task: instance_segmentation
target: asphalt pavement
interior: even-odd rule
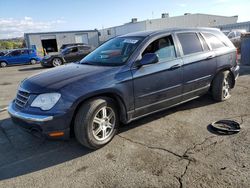
[[[21,187],[25,188],[34,187],[172,187],[233,187],[250,187],[250,104],[250,67],[241,67],[241,74],[231,97],[228,101],[217,103],[208,95],[171,109],[151,115],[121,127],[117,136],[106,146],[96,151],[90,150],[82,146],[73,138],[68,141],[54,141],[36,137],[22,130],[12,122],[6,111],[0,112],[0,187]],[[0,109],[5,108],[15,96],[18,85],[24,78],[41,71],[47,71],[38,65],[28,65],[24,66],[8,67],[0,70]],[[211,130],[210,123],[223,119],[233,119],[240,123],[241,130],[238,134],[228,135],[219,135]]]

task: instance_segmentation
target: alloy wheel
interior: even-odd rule
[[[226,77],[223,82],[223,89],[222,87],[223,96],[224,98],[228,98],[230,95],[230,91],[231,87],[230,89],[229,79],[231,78],[227,77]]]
[[[1,62],[0,65],[2,67],[6,67],[7,65],[7,63],[5,62]]]
[[[36,64],[37,61],[34,59],[33,59],[29,62],[33,65]]]
[[[109,137],[112,133],[114,130],[116,120],[115,118],[115,114],[112,108],[106,106],[102,108],[94,115],[94,116],[92,124],[92,132],[95,139],[99,141],[103,141]]]
[[[62,62],[59,58],[55,58],[54,60],[53,58],[53,65],[54,67],[59,66],[63,63]]]

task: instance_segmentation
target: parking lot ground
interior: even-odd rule
[[[231,98],[227,101],[219,103],[214,102],[208,94],[198,99],[168,110],[154,114],[121,127],[118,135],[106,146],[96,151],[90,150],[78,144],[74,138],[68,141],[53,141],[41,139],[23,131],[11,121],[6,111],[0,113],[0,187],[129,187],[230,187],[250,187],[250,111],[250,67],[241,67],[241,73]],[[15,67],[0,69],[1,81],[0,103],[4,108],[16,94],[17,85],[23,78],[40,71],[39,65]],[[241,130],[238,134],[221,136],[211,131],[209,127],[210,123],[222,119],[233,119],[241,123]]]

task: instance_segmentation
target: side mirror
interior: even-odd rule
[[[144,55],[140,61],[139,66],[143,66],[145,65],[157,63],[159,60],[158,56],[154,53],[148,53]]]

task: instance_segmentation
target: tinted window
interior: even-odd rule
[[[10,55],[14,56],[18,56],[22,53],[21,52],[20,50],[17,50],[10,53],[12,54]]]
[[[204,51],[208,51],[209,49],[208,45],[204,39],[203,36],[202,36],[199,34],[200,39],[203,47]]]
[[[69,48],[64,51],[64,53],[68,54],[69,53],[74,53],[78,51],[78,48],[76,47],[72,47],[74,48]]]
[[[229,40],[230,39],[235,37],[235,33],[233,32],[231,32],[228,36]]]
[[[236,32],[236,37],[240,37],[241,36],[241,32],[237,31]]]
[[[159,61],[160,62],[162,62],[170,60],[176,58],[176,54],[175,49],[171,35],[166,37],[162,38],[156,40],[147,46],[147,47],[142,54],[143,55],[149,53],[154,53],[158,55]]]
[[[225,47],[225,45],[219,38],[214,35],[210,33],[203,33],[203,34],[212,48],[213,49],[217,49],[223,47]]]
[[[21,50],[21,54],[23,55],[27,55],[28,54],[28,50]]]
[[[180,33],[176,35],[178,36],[178,37],[182,47],[184,55],[192,54],[193,53],[202,52],[203,50],[199,39],[196,33]]]
[[[79,50],[90,50],[92,48],[88,46],[79,46],[79,48],[78,46]]]

